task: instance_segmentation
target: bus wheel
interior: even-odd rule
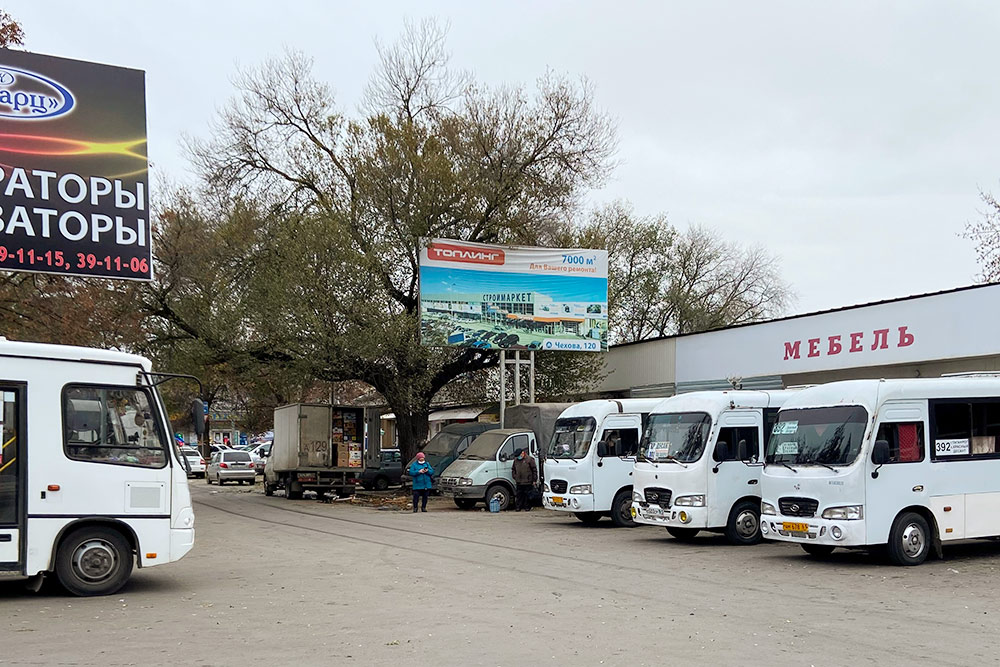
[[[274,496],[274,487],[270,484],[265,481],[264,484],[264,494],[267,496]]]
[[[631,515],[632,501],[632,492],[630,489],[619,492],[615,497],[612,503],[610,516],[615,526],[620,527],[635,527],[636,523],[633,520]]]
[[[123,535],[116,530],[100,527],[85,527],[73,531],[61,541],[56,558],[56,572],[58,580],[67,591],[78,596],[92,596],[113,594],[125,584],[131,573],[133,566],[132,549]]]
[[[890,532],[888,546],[888,551],[890,559],[894,564],[907,566],[918,565],[925,561],[929,552],[931,533],[928,523],[924,517],[914,512],[908,512],[899,516],[894,523]]]
[[[694,528],[672,527],[667,527],[666,529],[669,534],[676,539],[683,541],[690,541],[698,534],[699,529]]]
[[[759,543],[762,538],[760,530],[759,501],[743,501],[735,505],[730,512],[725,531],[726,537],[730,544],[737,545],[751,545]]]

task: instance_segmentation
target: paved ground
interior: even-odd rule
[[[508,513],[460,512],[437,498],[426,515],[263,496],[259,489],[209,487],[194,482],[198,532],[195,550],[179,563],[137,572],[123,593],[108,598],[72,599],[54,590],[33,595],[10,583],[0,587],[0,665],[121,665],[125,664],[274,665],[570,665],[759,664],[776,665],[909,664],[994,664],[1000,657],[1000,543],[982,542],[951,548],[946,560],[906,569],[876,563],[863,554],[845,553],[816,562],[793,546],[768,544],[747,548],[729,547],[714,535],[683,545],[656,528],[616,529],[609,523],[590,528],[555,512]]]

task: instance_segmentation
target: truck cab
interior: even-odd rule
[[[538,445],[535,432],[522,428],[490,430],[479,435],[463,453],[440,474],[439,489],[442,495],[453,498],[457,506],[462,509],[470,509],[480,502],[488,504],[493,498],[499,501],[501,511],[508,509],[513,501],[515,488],[511,470],[515,451],[525,449],[538,464]]]
[[[552,510],[572,513],[578,519],[590,525],[609,515],[616,526],[634,526],[631,514],[633,465],[638,452],[646,415],[663,401],[659,398],[647,399],[595,400],[578,403],[566,408],[557,419],[551,439],[543,455],[545,483],[542,506]]]
[[[778,409],[795,391],[753,391],[735,390],[694,392],[667,398],[650,414],[639,457],[634,466],[633,514],[635,522],[663,527],[677,539],[691,539],[701,531],[721,532],[734,545],[754,544],[760,541],[760,457],[777,417]]]

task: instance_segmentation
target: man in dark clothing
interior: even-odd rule
[[[512,465],[512,476],[516,486],[515,505],[515,511],[531,511],[531,492],[538,479],[537,465],[532,457],[528,456],[526,450],[520,448],[515,454],[515,459]]]

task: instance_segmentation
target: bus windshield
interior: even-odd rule
[[[560,418],[556,421],[553,434],[549,444],[548,457],[556,459],[580,459],[587,455],[596,427],[596,420],[592,417],[579,417],[575,418]]]
[[[711,419],[708,414],[700,412],[694,413],[674,413],[651,415],[647,427],[640,452],[642,460],[653,462],[663,462],[676,461],[682,463],[696,462],[703,454],[711,427]]]
[[[868,419],[867,411],[861,406],[838,406],[834,407],[781,410],[767,446],[765,464],[806,465],[849,465],[855,461],[860,451]]]

